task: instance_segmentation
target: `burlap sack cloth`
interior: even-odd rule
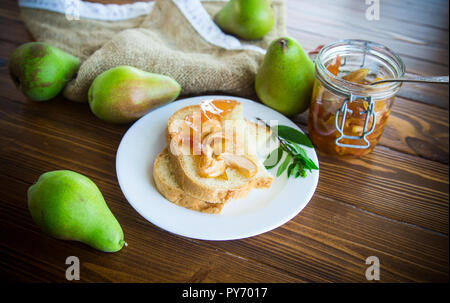
[[[227,50],[211,44],[201,37],[171,0],[156,0],[153,10],[149,15],[123,21],[101,21],[84,19],[68,21],[63,14],[37,9],[21,8],[23,20],[34,38],[60,48],[82,59],[82,64],[75,79],[68,83],[64,91],[64,96],[72,101],[86,102],[88,89],[97,75],[113,67],[121,65],[130,65],[146,71],[171,76],[182,86],[182,94],[198,94],[216,92],[227,93],[245,97],[254,95],[254,78],[258,67],[262,61],[263,54],[248,50]],[[274,0],[272,4],[276,20],[274,27],[262,40],[249,42],[266,49],[272,40],[285,35],[284,1]],[[212,18],[226,3],[203,1],[202,4]]]

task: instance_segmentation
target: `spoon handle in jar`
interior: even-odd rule
[[[428,83],[449,84],[449,76],[443,76],[427,77],[419,76],[413,75],[415,76],[411,76],[398,78],[385,79],[377,81],[372,82],[371,85],[382,83],[391,82],[407,82]]]

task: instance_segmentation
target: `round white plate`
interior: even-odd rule
[[[308,173],[306,178],[288,178],[285,171],[281,177],[275,177],[277,167],[269,171],[275,176],[272,186],[268,189],[252,189],[246,198],[231,201],[227,203],[220,214],[205,214],[180,207],[166,200],[157,190],[154,183],[152,174],[153,162],[159,153],[164,147],[164,137],[165,129],[168,119],[176,110],[189,105],[197,104],[206,99],[232,99],[243,103],[244,114],[245,118],[255,121],[256,116],[266,121],[277,120],[280,125],[287,125],[300,130],[294,123],[281,114],[259,103],[246,99],[227,96],[200,96],[177,101],[161,107],[149,113],[133,124],[123,137],[118,149],[116,157],[116,171],[120,187],[125,197],[136,211],[153,224],[172,233],[187,237],[208,240],[228,240],[244,238],[257,235],[279,227],[294,217],[305,207],[312,197],[318,182],[319,174],[318,170]],[[318,165],[318,160],[314,149],[305,147],[310,158]]]

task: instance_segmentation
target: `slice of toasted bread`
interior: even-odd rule
[[[190,196],[185,193],[178,184],[174,175],[170,161],[170,156],[166,147],[157,157],[154,163],[153,170],[153,175],[156,186],[159,192],[169,201],[183,207],[201,212],[215,214],[220,213],[224,206],[224,203],[209,203]]]
[[[246,149],[249,145],[253,147],[253,152],[249,149],[246,150],[246,157],[250,159],[256,164],[257,168],[256,174],[250,178],[240,173],[239,169],[227,168],[226,173],[226,178],[211,178],[200,176],[198,170],[201,155],[183,154],[176,153],[169,149],[170,158],[173,165],[173,171],[177,182],[182,190],[192,197],[212,203],[223,203],[231,199],[235,199],[245,197],[252,188],[266,188],[271,186],[273,178],[265,168],[261,161],[256,154],[255,145],[266,142],[272,132],[264,127],[264,132],[257,131],[257,124],[250,122],[244,120],[242,104],[238,103],[233,110],[226,115],[223,120],[233,121],[240,123],[238,128],[243,129],[248,138],[259,137],[254,140],[255,144],[246,144]],[[201,109],[195,105],[183,108],[174,113],[169,120],[167,128],[167,136],[166,141],[170,147],[171,141],[182,128],[186,117]]]

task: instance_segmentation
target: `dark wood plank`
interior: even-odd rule
[[[400,91],[399,90],[398,96],[409,99],[429,104],[435,105],[442,108],[449,109],[449,92],[448,85],[430,84],[419,84],[409,83],[404,85]],[[441,73],[438,75],[448,75],[448,67],[447,69],[447,73]]]
[[[449,115],[448,110],[416,102],[399,97],[397,97],[392,108],[390,116],[379,144],[387,147],[391,149],[418,156],[441,163],[448,164],[449,158]],[[308,122],[308,113],[306,112],[294,118],[294,121],[298,123],[306,130],[306,126]]]
[[[4,102],[0,115],[0,132],[4,147],[2,152],[5,163],[4,171],[14,175],[15,170],[34,169],[37,175],[51,168],[45,163],[52,163],[53,169],[73,167],[86,169],[86,175],[101,176],[103,180],[115,183],[114,159],[116,149],[127,126],[111,126],[100,121],[90,114],[86,104],[76,104],[62,100],[55,100],[50,102],[22,104],[10,101]],[[448,234],[448,166],[379,147],[372,154],[365,158],[352,160],[338,159],[324,155],[320,156],[321,174],[318,192],[322,194],[390,218],[429,228]],[[18,141],[13,138],[28,138]],[[9,166],[13,163],[18,166]]]
[[[448,111],[410,101],[397,98],[385,130],[379,144],[371,155],[358,159],[335,158],[319,152],[321,173],[318,190],[322,194],[393,219],[406,222],[448,234],[449,183],[448,170]],[[307,114],[302,114],[296,121],[306,131]]]
[[[415,148],[414,153],[422,155],[428,155],[422,151],[425,150],[431,155],[429,158],[445,159],[445,156],[448,155],[448,142],[446,147],[441,145],[441,149],[437,149],[436,146],[440,146],[434,142],[438,140],[432,140],[424,141],[428,144],[428,148],[423,148],[424,138],[429,138],[433,139],[433,133],[427,133],[424,135],[419,132],[419,136],[413,136],[409,133],[404,131],[399,133],[399,130],[405,130],[403,121],[401,119],[396,128],[395,123],[394,124],[393,131],[389,131],[391,126],[389,124],[385,134],[392,134],[396,136],[403,134],[400,140],[390,139],[388,135],[383,139],[385,143],[394,142],[391,144],[387,144],[388,147],[400,150],[406,151],[410,151]],[[440,136],[445,135],[447,129],[448,133],[448,119],[446,114],[444,117],[440,116],[442,123],[436,125],[441,126],[438,133]],[[8,86],[8,90],[9,96],[16,96],[20,99],[19,94],[12,86]],[[435,117],[440,115],[434,115],[430,115],[431,118],[424,122],[434,122],[436,121]],[[410,108],[414,108],[416,107],[403,106],[403,110],[407,110]],[[78,123],[84,120],[81,115],[76,123]],[[422,109],[419,109],[414,112],[419,114]],[[444,139],[440,141],[444,143],[449,141]],[[418,123],[419,127],[423,125],[423,123]],[[85,144],[84,142],[80,142],[79,145]],[[65,121],[66,117],[62,117],[63,121]],[[424,127],[425,131],[430,128]],[[396,121],[396,119],[389,119],[392,121]],[[406,112],[405,116],[412,116],[407,114]],[[441,112],[441,115],[446,113],[445,112]],[[69,106],[77,106],[75,105],[66,105]],[[393,111],[395,113],[395,105]],[[410,119],[410,121],[414,121],[414,119]],[[84,136],[88,137],[88,133]],[[70,127],[69,128],[65,131],[69,131]],[[86,111],[88,114],[89,112],[87,109]],[[447,123],[445,120],[447,117]],[[401,111],[399,114],[402,115]]]
[[[422,104],[401,98],[396,98],[392,111],[385,130],[380,142],[380,144],[393,149],[411,154],[420,156],[427,159],[447,164],[449,159],[449,111],[424,104]]]
[[[381,21],[366,21],[364,11],[353,11],[336,4],[320,2],[306,2],[287,1],[288,33],[299,41],[305,49],[311,50],[322,44],[326,44],[341,39],[364,39],[382,43],[400,54],[406,65],[409,73],[428,75],[448,75],[448,29],[433,28],[410,24],[381,15]],[[448,86],[409,84],[405,84],[399,94],[400,96],[422,102],[436,105],[448,109]],[[411,10],[401,12],[407,17]],[[360,2],[358,6],[366,7],[364,2]],[[303,9],[294,9],[301,4]]]
[[[220,242],[191,240],[170,234],[152,225],[139,216],[126,201],[117,184],[114,165],[117,146],[128,126],[119,126],[103,123],[92,115],[87,104],[77,104],[58,98],[49,102],[39,103],[27,101],[7,77],[6,65],[9,54],[16,46],[31,39],[21,22],[16,1],[7,0],[0,3],[0,27],[11,29],[0,33],[0,192],[2,196],[0,207],[0,227],[5,235],[0,242],[0,263],[3,279],[24,281],[64,281],[65,258],[70,255],[80,256],[82,264],[82,281],[163,282],[236,282],[365,281],[366,257],[374,255],[381,259],[381,282],[412,281],[448,282],[448,110],[440,108],[448,108],[448,88],[425,86],[405,86],[400,96],[441,107],[436,107],[400,98],[395,103],[390,121],[380,144],[370,156],[360,159],[338,159],[320,154],[321,175],[316,195],[302,213],[283,226],[271,232],[248,239]],[[364,2],[343,1],[339,4],[325,0],[321,4],[302,1],[288,1],[288,28],[307,50],[340,37],[373,37],[400,51],[411,73],[428,74],[448,73],[448,37],[448,9],[448,4],[439,0],[406,2],[382,1],[382,22],[368,24],[356,18],[364,18]],[[53,239],[42,233],[32,221],[26,208],[26,189],[45,171],[64,168],[78,171],[92,178],[102,191],[111,209],[122,224],[129,247],[116,254],[103,254],[78,243]],[[348,26],[351,22],[359,23],[360,27]],[[122,3],[128,0],[111,0]]]
[[[64,259],[70,255],[77,255],[82,263],[82,281],[164,281],[179,282],[194,281],[213,282],[236,281],[323,281],[365,281],[365,259],[369,256],[376,255],[381,261],[381,278],[383,282],[408,281],[445,281],[448,277],[448,237],[412,226],[401,224],[361,210],[357,208],[316,195],[302,213],[285,225],[271,232],[250,239],[217,242],[189,240],[172,235],[155,227],[136,215],[134,211],[117,192],[117,185],[106,183],[99,179],[93,178],[105,195],[109,206],[123,226],[129,246],[116,254],[106,254],[95,251],[81,244],[53,239],[41,233],[32,221],[27,211],[24,193],[30,184],[7,177],[0,176],[0,187],[6,194],[5,203],[1,205],[3,214],[9,218],[7,225],[4,220],[0,221],[6,236],[3,240],[3,260],[7,273],[20,280],[64,281]],[[24,172],[28,180],[33,173]]]
[[[423,84],[405,83],[402,87],[398,94],[398,96],[447,109],[449,108],[449,93],[448,86],[444,85],[430,84]],[[428,76],[447,75],[448,73],[448,67],[437,63],[423,61],[415,58],[402,56],[402,58],[407,68],[408,73]],[[328,37],[321,37],[316,34],[295,29],[289,29],[289,34],[299,42],[304,48],[304,49],[309,51],[314,49],[319,45],[330,43],[339,39]]]
[[[12,162],[23,155],[16,152],[24,149],[26,154],[24,162],[35,153],[54,154],[54,158],[48,158],[48,161],[57,161],[58,165],[66,165],[72,163],[89,167],[93,175],[110,171],[110,166],[114,161],[115,151],[127,126],[110,125],[100,121],[91,114],[87,104],[77,104],[60,99],[42,103],[27,101],[14,86],[4,70],[0,77],[0,96],[17,99],[21,104],[6,100],[0,112],[2,128],[5,132],[3,140],[13,141],[15,137],[29,136],[28,142],[15,142],[9,146],[16,149],[10,152]],[[329,180],[322,189],[333,188],[332,192],[323,194],[335,196],[334,190],[344,188],[350,197],[338,190],[338,199],[395,219],[415,224],[448,234],[448,193],[445,189],[448,185],[448,166],[429,163],[439,168],[436,183],[429,183],[430,190],[438,185],[439,197],[431,195],[429,201],[416,197],[412,190],[423,182],[420,169],[429,165],[427,161],[417,158],[408,158],[405,170],[399,169],[396,162],[390,161],[390,156],[382,152],[378,161],[388,161],[385,163],[375,164],[371,158],[360,160],[365,165],[358,165],[348,172],[347,163],[324,157],[322,168],[330,163],[328,176],[326,170],[322,172],[321,181]],[[406,100],[398,98],[395,104],[381,143],[390,148],[423,156],[430,159],[445,161],[448,157],[448,111],[417,103],[413,106]],[[384,188],[376,185],[370,188],[360,185],[354,189],[348,188],[348,183],[341,184],[340,174],[351,180],[351,173],[368,167],[373,180],[380,181],[376,178],[387,178],[386,182],[393,182],[393,191],[399,190],[400,194],[394,196],[394,204],[388,199],[381,205],[376,201],[385,195]],[[402,185],[395,182],[407,176],[411,190],[403,189]],[[355,202],[351,195],[356,195],[361,186],[365,200]],[[58,151],[67,149],[67,144],[71,144],[71,158]],[[94,155],[99,154],[103,156],[99,159],[85,156],[85,152]],[[104,177],[116,179],[113,171]],[[404,199],[403,194],[412,198],[413,202]],[[38,147],[42,142],[46,142],[46,146]],[[399,161],[403,155],[398,155]],[[425,196],[430,192],[424,192]]]
[[[410,73],[429,75],[443,75],[448,74],[448,30],[408,24],[403,20],[397,20],[388,15],[382,22],[372,22],[365,20],[363,8],[365,3],[361,2],[359,11],[353,11],[346,8],[340,8],[332,3],[316,4],[311,2],[293,1],[287,1],[287,7],[288,29],[290,34],[300,42],[306,50],[312,50],[321,44],[325,44],[339,39],[350,38],[368,39],[383,43],[400,52]],[[434,104],[444,108],[448,108],[448,86],[430,85],[406,84],[400,92],[400,96],[426,103]],[[0,14],[0,26],[4,28],[13,28],[12,31],[0,31],[0,40],[7,41],[18,44],[29,41],[31,37],[20,20],[17,2],[10,0],[1,2],[1,5],[12,14],[7,19],[3,18],[6,14]],[[407,30],[407,33],[394,34],[388,30],[393,28],[397,30]],[[352,26],[351,20],[360,23],[359,27]],[[406,15],[413,10],[403,10]],[[434,41],[429,41],[425,39],[437,39]],[[295,9],[299,6],[303,9]]]
[[[320,153],[319,158],[321,169],[321,174],[317,192],[321,195],[339,200],[382,216],[420,226],[443,233],[448,235],[449,197],[448,186],[449,182],[448,171],[448,166],[439,163],[400,153],[377,145],[372,154],[359,159],[336,158]]]
[[[11,0],[5,0],[0,2],[0,26],[3,30],[0,33],[0,44],[4,42],[4,41],[17,44],[18,45],[32,40],[31,36],[27,30],[20,16],[19,7],[17,1]]]
[[[0,173],[0,191],[2,195],[0,226],[2,233],[0,245],[0,265],[4,276],[11,280],[24,281],[61,282],[65,281],[65,261],[68,256],[78,256],[81,264],[80,274],[81,282],[108,282],[259,282],[276,281],[291,282],[300,282],[304,279],[263,264],[212,248],[205,247],[201,242],[183,238],[170,234],[152,225],[137,215],[120,195],[116,193],[114,199],[107,196],[109,206],[123,227],[128,246],[115,254],[101,253],[78,242],[57,240],[42,233],[29,214],[26,202],[26,190],[31,184],[5,176]],[[105,192],[118,185],[105,184],[98,182],[99,187]],[[126,205],[126,208],[116,206],[121,204]]]
[[[0,44],[0,57],[3,61],[3,62],[7,63],[8,60],[10,55],[18,45],[16,44],[4,41],[3,40]],[[4,66],[0,66],[1,69]],[[3,75],[3,72],[2,73]]]
[[[291,272],[312,281],[328,282],[333,281],[347,282],[352,281],[366,281],[364,273],[366,269],[365,261],[368,256],[377,256],[380,260],[381,281],[385,282],[408,281],[448,281],[448,238],[438,234],[422,230],[409,225],[400,224],[350,206],[346,204],[342,204],[324,197],[320,194],[316,194],[306,208],[296,217],[283,226],[271,232],[252,238],[229,242],[209,242],[212,246],[221,248],[239,255],[245,258],[251,258],[257,261],[279,268],[283,268]]]
[[[448,139],[448,110],[441,109],[436,107],[411,101],[398,97],[395,102],[384,134],[380,143],[392,149],[408,153],[444,163],[448,163],[448,154],[449,150]],[[6,64],[9,54],[13,51],[16,46],[11,43],[2,43],[0,46],[0,58],[4,58],[3,67],[0,65],[0,85],[4,96],[13,99],[20,100],[24,100],[23,96],[16,89],[7,75]],[[306,125],[307,121],[307,114],[303,114],[294,120]]]
[[[380,8],[381,12],[380,20],[386,19],[393,20],[398,20],[407,25],[419,25],[423,28],[435,28],[447,30],[449,29],[448,20],[449,12],[448,8],[449,6],[448,1],[444,0],[430,1],[410,1],[384,0],[380,2]],[[344,8],[348,11],[353,11],[364,12],[368,6],[363,3],[365,2],[356,2],[351,0],[347,0],[336,2],[331,0],[323,1],[323,2],[331,6],[333,9],[337,7]],[[402,26],[401,30],[406,30],[407,26]],[[398,28],[393,29],[398,30]]]
[[[289,24],[289,28],[295,28],[315,32],[321,36],[337,38],[352,38],[357,35],[361,38],[377,39],[381,43],[386,44],[398,53],[448,66],[448,55],[445,51],[448,47],[448,17],[441,13],[430,14],[426,12],[427,18],[437,22],[441,22],[442,28],[431,27],[411,22],[419,12],[411,8],[401,12],[397,10],[397,15],[402,15],[411,19],[407,20],[399,20],[385,15],[387,5],[380,4],[380,20],[367,20],[365,13],[367,6],[364,2],[358,2],[356,6],[354,1],[351,0],[353,9],[346,7],[350,1],[337,2],[333,1],[325,1],[309,3],[301,10],[296,10],[292,8],[304,3],[287,1],[288,12],[292,15]],[[439,20],[440,16],[444,19]]]

